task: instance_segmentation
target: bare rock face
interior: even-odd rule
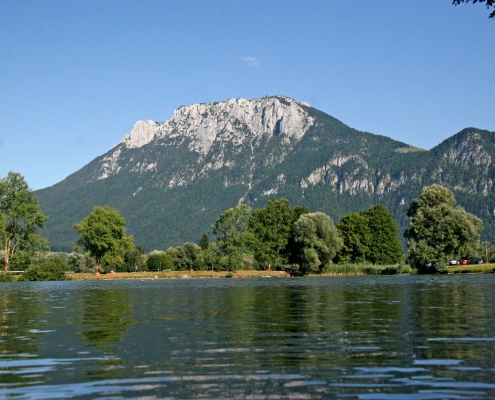
[[[190,149],[202,155],[206,155],[216,140],[228,140],[237,145],[242,144],[249,136],[240,134],[239,126],[247,127],[255,136],[264,135],[276,135],[285,134],[287,138],[300,139],[313,124],[313,120],[299,103],[290,98],[279,96],[252,100],[242,99],[230,99],[224,102],[214,103],[204,103],[181,107],[175,110],[172,118],[163,123],[159,123],[152,121],[138,121],[131,132],[123,137],[121,144],[128,148],[140,148],[155,139],[182,136],[192,140]]]
[[[125,147],[130,148],[139,148],[147,144],[152,141],[161,128],[161,124],[150,120],[145,121],[137,121],[134,126],[131,132],[123,137],[120,143],[122,143]]]
[[[197,155],[197,162],[201,163],[216,144],[216,153],[211,155],[210,160],[203,167],[202,172],[219,169],[224,166],[230,167],[234,166],[233,154],[226,154],[225,148],[236,147],[238,152],[251,151],[261,137],[269,138],[276,136],[281,138],[281,144],[286,147],[298,142],[315,122],[304,108],[309,106],[305,103],[299,103],[287,97],[277,96],[251,100],[243,99],[232,99],[222,102],[215,102],[183,106],[174,111],[173,117],[162,123],[149,120],[137,122],[131,132],[123,137],[120,143],[113,148],[111,153],[106,155],[101,162],[96,179],[101,180],[118,173],[122,170],[123,162],[120,158],[123,149],[138,149],[153,142],[158,145],[179,146],[186,145],[188,150]],[[179,181],[176,176],[166,185],[172,187],[187,184],[187,178],[182,177]],[[142,165],[131,166],[132,171],[143,171]],[[282,161],[283,155],[276,161]]]

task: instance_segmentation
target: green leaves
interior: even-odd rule
[[[81,236],[82,236],[77,243],[95,257],[96,263],[96,272],[98,272],[103,259],[107,255],[114,256],[123,256],[125,249],[132,245],[132,236],[126,236],[125,225],[125,220],[118,211],[109,206],[94,206],[92,212],[79,223],[74,226]]]
[[[0,180],[0,238],[2,241],[4,253],[4,271],[8,272],[10,261],[18,251],[22,250],[34,252],[39,251],[44,252],[48,250],[48,245],[47,241],[39,236],[38,231],[43,228],[47,218],[41,211],[38,206],[38,201],[36,197],[33,197],[31,190],[21,174],[10,171],[6,177]]]
[[[300,249],[299,256],[303,272],[320,272],[330,263],[342,245],[342,240],[339,235],[337,229],[334,225],[332,219],[327,215],[320,212],[304,214],[294,223],[294,238]]]
[[[389,211],[383,205],[379,204],[371,207],[362,214],[368,218],[368,224],[370,232],[369,246],[367,255],[367,259],[374,264],[384,265],[397,263],[401,260],[403,252],[398,236],[398,229]]]
[[[287,263],[287,257],[283,252],[288,243],[293,223],[295,222],[295,214],[291,208],[288,199],[281,199],[279,200],[270,200],[264,208],[255,210],[249,221],[249,229],[253,234],[255,238],[254,254],[257,261],[263,264],[276,265]]]
[[[254,242],[254,234],[247,229],[249,219],[251,215],[251,207],[244,204],[227,210],[223,212],[212,227],[212,230],[215,235],[219,253],[227,257],[229,261],[230,268],[235,269],[242,265],[242,256],[251,252],[252,243]]]
[[[337,255],[336,262],[347,262],[356,263],[369,262],[382,265],[395,264],[400,261],[402,254],[402,248],[398,239],[398,230],[389,211],[383,205],[374,205],[365,211],[348,214],[341,219],[337,226],[344,243]]]
[[[361,263],[367,261],[369,257],[371,240],[371,231],[369,225],[369,218],[361,213],[351,213],[344,216],[337,225],[339,233],[343,240],[343,245],[337,254],[337,262]]]
[[[408,211],[410,219],[410,228],[405,231],[404,235],[408,240],[410,266],[417,267],[419,272],[429,273],[436,272],[446,272],[447,260],[460,258],[479,237],[479,233],[482,228],[482,221],[473,215],[468,213],[461,207],[457,205],[453,194],[450,190],[438,185],[432,185],[423,189],[421,196],[412,203]]]

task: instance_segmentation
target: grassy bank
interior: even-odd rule
[[[448,272],[453,274],[464,273],[494,273],[495,271],[495,264],[493,263],[489,263],[485,264],[463,265],[451,266],[448,267]]]

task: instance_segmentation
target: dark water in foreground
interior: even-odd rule
[[[88,398],[109,399],[132,398],[227,398],[274,399],[283,398],[434,399],[495,398],[495,332],[494,295],[495,275],[470,275],[466,276],[405,276],[272,279],[185,279],[88,282],[0,283],[0,398],[33,399]]]

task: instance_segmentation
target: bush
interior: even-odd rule
[[[11,260],[10,266],[10,270],[24,271],[25,270],[33,263],[36,258],[36,254],[34,252],[22,251],[18,251],[13,257]]]
[[[67,280],[71,277],[67,277],[65,273],[69,268],[69,264],[65,258],[61,256],[57,256],[42,261],[37,264],[32,266],[25,271],[18,279],[18,281],[44,281],[63,280]]]
[[[8,273],[0,273],[0,282],[10,282],[15,281],[15,279],[13,275]]]

